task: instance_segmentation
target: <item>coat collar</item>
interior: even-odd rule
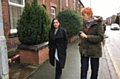
[[[56,35],[54,35],[55,29],[50,31],[50,37],[53,39],[55,39],[63,37],[61,26],[57,31]]]
[[[103,20],[101,16],[93,16],[93,17],[89,19],[91,20],[85,21],[84,20],[84,25],[89,28],[94,25],[95,25],[99,23],[103,21],[101,20]]]

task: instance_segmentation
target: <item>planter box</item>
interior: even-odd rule
[[[48,48],[48,42],[45,42],[47,43],[43,43],[38,45],[26,45],[22,44],[18,45],[18,49],[20,49],[19,54],[20,52],[20,63],[33,64],[39,65],[46,61],[49,57],[48,54],[49,49]]]

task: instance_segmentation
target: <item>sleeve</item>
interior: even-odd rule
[[[50,32],[49,30],[48,39],[48,47],[50,47]]]
[[[82,38],[80,36],[81,31],[83,31],[84,27],[82,24],[78,33],[79,39],[79,40],[78,46],[80,46],[82,41]]]
[[[83,32],[84,26],[84,25],[81,25],[80,29],[78,33],[78,37],[80,34],[82,30]]]
[[[64,39],[65,49],[67,49],[68,40],[67,31],[64,29],[63,35],[64,33]]]

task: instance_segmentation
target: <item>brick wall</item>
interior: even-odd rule
[[[9,39],[8,36],[8,35],[10,31],[9,28],[10,30],[10,26],[9,13],[9,9],[8,0],[2,0],[2,8],[3,20],[4,32],[4,34],[7,40]]]
[[[48,47],[47,47],[43,48],[43,49],[38,51],[38,52],[27,50],[20,50],[19,54],[20,52],[20,61],[21,63],[34,64],[40,65],[44,62],[49,58],[48,55],[49,57],[48,53],[49,49],[48,51]]]
[[[6,41],[8,49],[8,50],[18,47],[16,46],[20,43],[17,37],[13,38],[9,38],[10,30],[10,18],[9,7],[8,0],[2,0],[2,6],[3,20],[4,32],[5,38],[6,36]],[[50,7],[52,6],[56,8],[56,15],[57,15],[60,9],[60,0],[38,0],[38,4],[45,6],[46,9],[49,16],[50,18],[51,16],[51,11]],[[69,2],[68,7],[66,6],[66,2],[65,1],[67,0],[62,0],[61,4],[62,2],[62,8],[67,9],[69,7],[71,9],[75,8],[74,7],[73,4],[74,6],[73,1],[75,0],[68,0]],[[27,0],[25,1],[31,2],[34,0]],[[76,4],[78,5],[78,0],[76,0]]]
[[[9,38],[10,30],[10,15],[9,17],[10,13],[9,15],[9,9],[8,0],[2,0],[2,9],[3,19],[4,33],[4,34],[6,38],[6,42],[8,49],[9,50],[15,48],[16,48],[16,47],[19,43],[18,38]]]

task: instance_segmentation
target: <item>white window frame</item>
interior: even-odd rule
[[[11,2],[10,1],[11,0],[8,0],[9,2],[9,5],[20,7],[24,7],[25,5],[25,0],[23,0],[23,4],[19,4]]]
[[[51,7],[51,10],[55,11],[52,13],[51,11],[51,15],[55,16],[53,17],[51,18],[53,18],[57,17],[56,16],[55,12],[56,14],[56,9],[53,7]]]
[[[68,0],[66,0],[66,6],[68,6]]]
[[[23,4],[19,4],[11,2],[10,1],[11,0],[8,0],[9,2],[9,6],[13,6],[17,7],[24,8],[25,4],[25,0],[23,0]],[[17,33],[17,29],[10,29],[10,33]]]

